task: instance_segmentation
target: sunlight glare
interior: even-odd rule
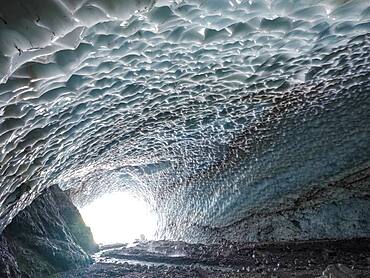
[[[128,192],[115,192],[113,193],[105,194],[88,205],[80,209],[81,214],[87,226],[91,228],[95,241],[100,244],[125,243],[129,243],[141,238],[142,238],[142,234],[146,239],[154,239],[157,223],[157,219],[155,215],[148,206],[147,203],[134,197]]]

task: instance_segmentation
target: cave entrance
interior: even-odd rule
[[[154,239],[157,226],[157,218],[155,213],[150,208],[146,202],[137,198],[127,191],[105,194],[84,207],[80,208],[81,214],[85,222],[91,229],[93,235],[96,242],[100,244],[130,243],[138,239]]]

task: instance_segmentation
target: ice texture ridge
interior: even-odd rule
[[[104,192],[127,188],[146,200],[160,214],[159,234],[161,238],[211,240],[218,237],[255,240],[259,239],[293,237],[304,226],[308,237],[347,235],[334,220],[340,215],[349,221],[347,233],[363,236],[369,233],[369,202],[365,197],[369,189],[357,182],[355,188],[329,186],[343,180],[369,168],[370,159],[370,108],[369,79],[370,2],[363,0],[160,0],[35,0],[0,3],[0,229],[45,188],[53,184],[72,190],[76,203],[84,205]],[[267,231],[274,221],[282,223],[284,231],[274,224],[271,233],[258,234],[253,227]],[[281,212],[281,218],[267,218]],[[266,222],[256,220],[261,213]],[[313,223],[321,228],[309,230]],[[297,207],[302,213],[294,212]]]

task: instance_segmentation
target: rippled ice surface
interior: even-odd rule
[[[22,6],[20,2],[2,5],[0,27],[0,141],[1,227],[48,184],[59,183],[66,189],[72,188],[77,203],[83,205],[103,192],[128,188],[151,204],[161,215],[160,237],[187,238],[195,237],[192,229],[222,227],[237,222],[253,211],[290,202],[306,190],[340,174],[344,175],[368,164],[370,151],[369,43],[370,17],[370,1],[320,0],[289,1],[283,0],[255,1],[232,0],[136,1],[51,1],[32,0]]]

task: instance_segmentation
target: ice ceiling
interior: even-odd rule
[[[4,227],[16,213],[29,203],[47,186],[57,183],[64,189],[70,189],[77,204],[83,205],[105,192],[128,189],[147,201],[161,216],[160,235],[169,238],[188,238],[233,227],[249,216],[288,210],[312,192],[325,192],[303,208],[309,221],[312,207],[320,206],[314,217],[330,218],[327,213],[336,211],[323,205],[334,199],[344,211],[350,211],[349,217],[363,217],[347,199],[363,197],[367,190],[333,190],[327,185],[369,167],[370,158],[370,49],[370,4],[368,0],[201,0],[167,1],[136,0],[14,0],[0,3],[0,205],[0,227]],[[360,200],[360,211],[370,208],[369,201]]]

